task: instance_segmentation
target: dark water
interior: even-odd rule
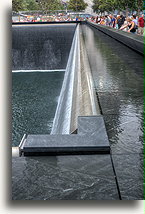
[[[143,137],[143,118],[144,100],[143,96],[144,92],[143,82],[144,84],[143,73],[144,69],[143,60],[143,56],[94,28],[84,25],[83,28],[83,33],[90,63],[94,80],[94,84],[104,119],[111,148],[111,154],[115,171],[116,173],[120,193],[122,199],[143,199],[143,144],[144,146]]]
[[[83,25],[83,33],[85,40],[86,46],[94,80],[94,83],[98,97],[100,102],[102,113],[106,121],[106,125],[110,139],[111,146],[113,153],[138,153],[143,152],[143,56],[139,54],[108,36],[92,27],[88,27],[87,25]]]
[[[65,72],[23,72],[19,73],[12,73],[12,112],[13,110],[12,119],[13,126],[12,139],[12,146],[17,146],[20,142],[20,141],[24,134],[49,134],[51,130],[59,95],[61,89],[64,73]]]

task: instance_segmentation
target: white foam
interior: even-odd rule
[[[12,70],[13,73],[28,72],[65,72],[65,69],[58,69],[54,70]]]
[[[77,63],[76,62],[79,58],[78,54],[80,54],[80,51],[78,51],[78,46],[79,46],[78,42],[79,32],[79,24],[76,29],[72,44],[69,56],[65,74],[62,87],[60,94],[58,103],[54,119],[51,134],[70,134],[71,130],[72,109],[73,103],[74,86],[75,78],[75,74],[77,70],[76,65],[77,67]]]

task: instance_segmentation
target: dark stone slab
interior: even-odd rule
[[[12,171],[12,199],[15,200],[118,200],[119,198],[114,175],[111,162],[109,155],[84,155],[82,156],[62,156],[40,157],[29,157],[13,158]]]
[[[55,154],[80,153],[87,153],[91,152],[96,153],[100,152],[107,153],[110,151],[109,142],[105,140],[103,136],[99,135],[97,137],[95,136],[81,136],[77,135],[73,134],[75,135],[28,135],[28,136],[23,146],[23,149],[24,155],[34,155]]]
[[[78,134],[80,135],[95,136],[97,140],[99,138],[97,137],[101,137],[107,144],[109,144],[108,139],[108,138],[105,125],[104,121],[103,116],[99,115],[101,116],[82,116],[78,117]]]
[[[139,92],[139,91],[135,93],[131,92],[98,92],[99,101],[101,106],[102,112],[105,115],[112,114],[116,114],[129,116],[134,117],[140,117],[141,119],[143,112],[144,102],[143,98],[144,94],[143,91]]]
[[[143,154],[143,149],[144,143],[143,138],[144,134],[143,129],[143,115],[137,115],[137,114],[133,116],[119,115],[108,115],[104,116],[107,132],[110,144],[112,154],[126,154],[135,153],[133,154],[139,153]]]
[[[143,200],[144,198],[143,190],[144,182],[143,174],[144,170],[143,163],[143,155],[141,154],[130,154],[128,155],[113,155],[113,162],[115,167],[116,175],[117,173],[117,178],[119,185],[120,192],[121,194],[121,198],[124,200]]]
[[[134,35],[130,33],[115,29],[93,23],[87,22],[87,24],[92,26],[98,29],[108,35],[122,43],[133,49],[138,52],[142,54],[144,54],[144,38],[140,36],[136,35]]]

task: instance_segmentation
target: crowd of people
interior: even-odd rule
[[[49,22],[56,21],[54,22],[67,21],[84,21],[87,19],[92,22],[103,25],[129,32],[134,33],[141,35],[145,34],[144,33],[144,16],[143,14],[139,17],[135,15],[134,15],[127,17],[126,17],[122,15],[114,15],[96,16],[88,17],[84,15],[81,16],[79,15],[66,14],[60,13],[61,14],[45,15],[41,15],[35,14],[27,16],[19,16],[19,19],[18,16],[16,20],[12,19],[12,22]]]
[[[109,14],[111,15],[99,16],[95,17],[91,17],[89,20],[98,24],[104,25],[107,26],[118,29],[129,32],[134,33],[141,35],[145,34],[144,33],[144,16],[143,14],[139,17],[135,15],[134,15],[127,17],[126,17],[122,15],[113,15]]]
[[[65,22],[70,21],[82,21],[86,20],[86,19],[85,15],[80,15],[82,16],[78,15],[68,14],[58,13],[60,14],[45,15],[35,14],[31,15],[27,15],[23,16],[22,15],[18,17],[19,16],[15,17],[12,17],[12,22],[56,22],[67,21]]]

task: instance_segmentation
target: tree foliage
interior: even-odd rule
[[[94,2],[93,7],[94,12],[101,12],[108,11],[112,11],[118,8],[116,8],[117,6],[117,0],[93,0],[93,4]]]
[[[19,12],[17,11],[26,10],[27,9],[27,5],[25,0],[12,0],[12,11]]]
[[[93,0],[93,8],[94,12],[103,12],[105,11],[110,12],[116,9],[121,10],[129,10],[127,9],[134,10],[138,10],[138,9],[142,10],[143,8],[143,0]]]
[[[68,9],[70,9],[74,11],[81,11],[85,10],[88,5],[88,4],[83,1],[85,0],[69,0],[68,5]]]
[[[60,1],[61,0],[39,0],[38,2],[40,9],[41,10],[45,11],[49,10],[54,11],[52,10],[57,10],[62,9],[62,5]]]
[[[34,0],[12,0],[12,10],[16,12],[20,11],[35,10],[41,10],[46,11],[51,10],[51,11],[55,10],[59,10],[64,9],[63,5],[60,0],[36,0],[38,1]]]
[[[39,8],[38,3],[34,0],[25,0],[27,5],[27,10],[31,10],[29,11],[35,10],[39,10]]]

